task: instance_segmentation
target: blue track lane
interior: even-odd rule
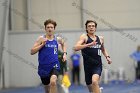
[[[106,85],[102,84],[99,86],[103,87],[103,92],[101,93],[140,93],[140,83],[135,83],[127,84],[125,83],[115,84],[111,83],[113,84],[110,84]],[[10,89],[0,90],[0,93],[44,93],[44,91],[43,86],[37,86],[39,87],[26,88]],[[70,92],[71,93],[89,93],[87,87],[85,86],[75,86],[73,85],[69,88]]]

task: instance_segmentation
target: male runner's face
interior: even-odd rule
[[[49,23],[48,25],[47,23],[45,30],[48,35],[53,35],[55,30],[55,29],[53,24]]]
[[[93,34],[96,30],[95,23],[91,22],[87,24],[87,29],[85,30],[87,30],[89,34]]]

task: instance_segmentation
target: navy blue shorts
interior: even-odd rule
[[[50,83],[50,79],[52,75],[56,75],[58,78],[59,72],[59,71],[55,69],[52,69],[50,73],[50,76],[46,77],[40,77],[41,80],[43,85],[48,85]]]
[[[95,74],[99,74],[97,75],[101,76],[102,70],[102,65],[97,65],[89,64],[91,65],[87,64],[84,64],[85,78],[86,84],[88,85],[92,84],[92,75]]]

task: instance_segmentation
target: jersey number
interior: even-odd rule
[[[54,48],[54,54],[57,54],[57,48]]]
[[[101,56],[101,51],[102,50],[98,49],[98,55]]]

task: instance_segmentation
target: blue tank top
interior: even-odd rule
[[[40,76],[48,76],[48,75],[53,68],[60,70],[58,69],[60,69],[60,65],[58,59],[58,43],[55,37],[53,40],[47,40],[45,45],[39,50],[38,57],[39,67],[38,68],[38,72]]]
[[[71,57],[72,62],[74,67],[79,67],[80,65],[80,55],[75,53],[75,55],[74,53]]]
[[[54,63],[56,61],[58,61],[58,44],[56,40],[54,38],[53,40],[49,41],[51,40],[47,40],[45,45],[39,50],[39,56],[38,54],[39,57],[38,58],[39,64],[43,64],[48,65]]]
[[[82,52],[82,54],[84,62],[89,63],[87,62],[94,64],[95,65],[96,64],[100,65],[98,64],[102,64],[101,55],[101,44],[100,40],[98,36],[95,37],[97,38],[96,41],[97,42],[96,45],[89,47],[87,47],[81,50]],[[87,35],[88,36],[88,40],[87,40],[86,44],[93,42],[93,40]]]

